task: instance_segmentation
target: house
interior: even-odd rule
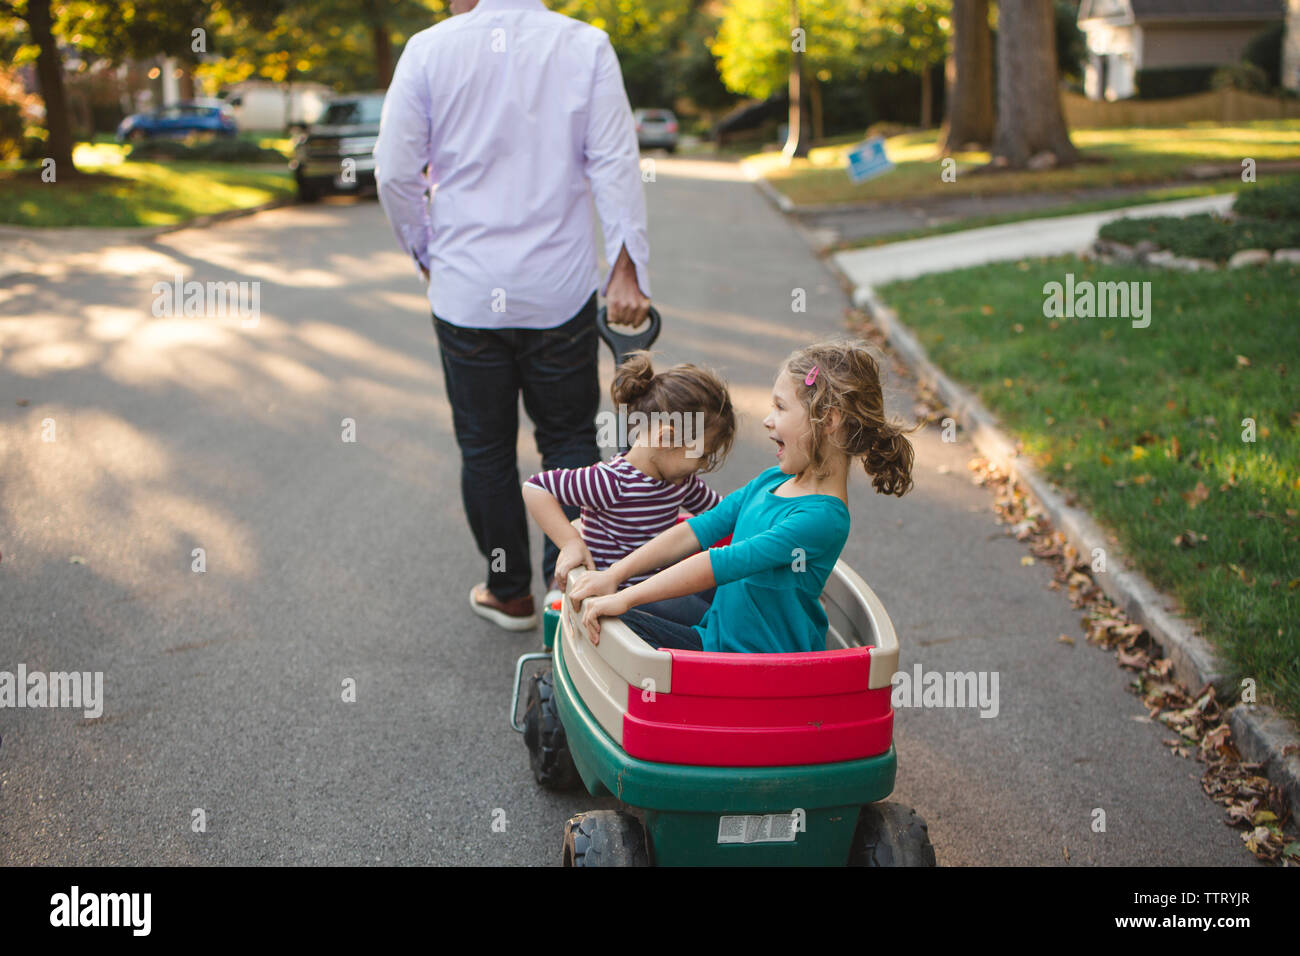
[[[1300,0],[1288,0],[1286,20],[1287,25],[1284,39],[1281,72],[1281,85],[1287,89],[1300,93]]]
[[[1297,0],[1081,0],[1077,23],[1087,38],[1088,58],[1085,68],[1085,92],[1089,98],[1113,100],[1133,96],[1137,91],[1137,71],[1212,68],[1238,62],[1247,44],[1260,33],[1286,19],[1288,6],[1297,7]]]

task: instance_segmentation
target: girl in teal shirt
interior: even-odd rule
[[[570,598],[581,606],[584,626],[593,642],[599,642],[599,618],[616,615],[653,646],[728,652],[787,652],[824,650],[827,619],[818,599],[848,537],[847,477],[853,459],[860,459],[877,492],[902,496],[912,487],[913,448],[902,429],[886,421],[878,365],[861,342],[822,343],[792,353],[778,373],[772,394],[772,408],[764,423],[778,463],[724,499],[716,508],[668,530],[603,571],[586,573],[575,585]],[[659,567],[663,570],[640,583],[617,592],[622,581]],[[701,549],[731,533],[730,546]],[[711,603],[698,595],[717,586]]]

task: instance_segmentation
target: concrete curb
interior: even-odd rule
[[[292,197],[269,201],[258,206],[201,216],[189,221],[162,227],[149,227],[152,231],[150,238],[190,228],[200,228],[227,221],[247,217],[266,211],[294,204],[298,201]]]
[[[750,180],[765,197],[780,211],[786,213],[796,213],[803,207],[798,207],[786,196],[774,187],[747,165],[742,163],[742,168]]]
[[[1224,687],[1225,675],[1214,650],[1179,613],[1174,601],[1159,592],[1123,558],[1114,537],[1103,530],[1087,512],[1073,506],[1060,491],[1019,456],[1019,448],[1002,432],[996,419],[971,392],[953,382],[928,359],[924,349],[887,304],[868,286],[858,286],[853,293],[854,304],[870,313],[893,348],[915,375],[941,397],[959,424],[968,431],[979,453],[1014,477],[1082,555],[1092,554],[1094,548],[1106,549],[1108,570],[1093,577],[1105,594],[1135,622],[1145,627],[1173,664],[1173,675],[1194,692],[1208,682],[1216,686],[1221,703],[1236,696],[1236,687]],[[1226,711],[1237,749],[1248,762],[1265,763],[1268,778],[1280,787],[1294,817],[1300,820],[1300,735],[1293,723],[1271,707],[1255,704],[1237,704]]]

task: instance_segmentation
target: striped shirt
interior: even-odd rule
[[[675,525],[680,507],[697,515],[715,507],[722,498],[694,474],[677,484],[647,476],[619,454],[608,461],[577,469],[556,469],[535,474],[526,481],[547,491],[563,505],[580,506],[583,538],[598,570],[603,570]],[[628,579],[627,584],[635,584],[652,576],[648,573]]]

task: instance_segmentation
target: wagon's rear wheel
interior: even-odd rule
[[[848,866],[887,867],[936,867],[936,857],[928,835],[928,828],[922,817],[914,810],[892,802],[884,802],[865,806],[861,809],[848,862]]]
[[[649,866],[650,862],[645,831],[641,821],[630,814],[620,811],[601,810],[587,812],[574,817],[567,822],[563,847],[563,867],[628,867]]]
[[[524,720],[524,739],[530,755],[530,762],[535,779],[541,786],[554,790],[569,790],[579,786],[581,781],[567,744],[567,739],[556,706],[552,671],[548,667],[531,678],[528,683]]]

